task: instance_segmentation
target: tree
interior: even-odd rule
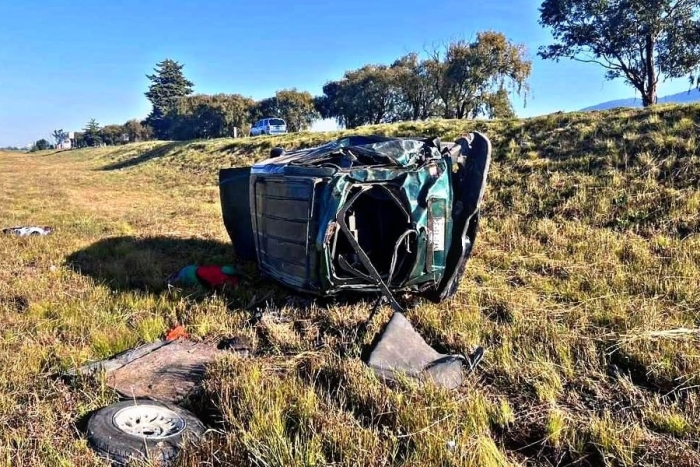
[[[68,138],[68,133],[62,130],[63,129],[58,129],[53,131],[52,136],[55,141],[56,148],[57,147],[64,141]]]
[[[302,92],[294,88],[285,90],[277,91],[275,97],[267,98],[257,102],[253,110],[252,120],[256,120],[267,117],[278,117],[284,119],[290,132],[295,132],[307,130],[314,120],[319,117],[319,113],[315,108],[313,95],[306,91]]]
[[[323,118],[334,118],[340,124],[350,128],[367,124],[388,123],[406,120],[421,120],[440,115],[446,118],[473,118],[484,115],[494,118],[505,118],[515,115],[510,99],[513,94],[526,98],[529,88],[527,82],[531,72],[532,62],[527,59],[525,47],[511,42],[501,33],[487,31],[478,33],[474,42],[456,41],[430,51],[426,59],[421,59],[417,53],[410,53],[394,61],[391,66],[379,65],[367,65],[355,70],[346,72],[341,80],[327,82],[323,88],[323,95],[315,98],[315,107]]]
[[[117,145],[124,144],[124,135],[127,134],[126,129],[121,125],[117,125],[113,124],[111,125],[107,125],[103,127],[99,130],[99,134],[103,142],[107,145]]]
[[[322,118],[334,118],[340,124],[350,128],[368,124],[388,123],[399,120],[396,111],[398,95],[393,71],[385,65],[365,65],[359,69],[346,72],[342,80],[327,82],[323,88],[324,95],[316,99],[316,107]]]
[[[198,95],[188,96],[180,99],[176,107],[168,115],[172,125],[170,133],[171,138],[177,140],[184,140],[225,137],[234,136],[234,128],[238,128],[242,133],[247,130],[247,126],[251,116],[251,110],[255,104],[253,100],[237,94],[230,95],[224,94]]]
[[[82,132],[75,131],[74,134],[73,142],[72,147],[75,148],[82,148],[87,146],[85,142],[84,136]]]
[[[322,88],[323,95],[314,97],[314,107],[323,119],[333,118],[341,125],[345,125],[344,111],[343,111],[341,83],[338,81],[328,81]]]
[[[128,121],[123,125],[125,133],[128,135],[129,142],[135,142],[148,140],[152,137],[152,133],[150,127],[142,124],[139,120],[133,119]]]
[[[276,93],[276,99],[280,110],[280,114],[285,120],[288,126],[289,131],[295,132],[307,130],[315,120],[319,117],[319,113],[315,110],[313,96],[307,91],[299,91],[294,88],[293,89],[281,90]]]
[[[280,117],[279,113],[279,109],[276,101],[276,97],[268,97],[254,103],[253,107],[251,109],[251,121],[255,122],[261,119],[268,117]]]
[[[540,7],[540,25],[551,28],[555,43],[540,48],[538,53],[540,57],[557,61],[564,57],[582,62],[598,64],[606,70],[605,77],[610,80],[622,78],[640,92],[644,106],[654,105],[657,99],[657,87],[660,77],[671,78],[689,77],[692,84],[700,85],[700,22],[698,18],[700,0],[545,0]]]
[[[488,118],[495,119],[504,119],[513,118],[516,116],[507,91],[504,89],[500,89],[494,93],[488,95],[485,100],[483,107],[480,112],[488,116]]]
[[[152,104],[153,108],[144,123],[151,127],[156,138],[167,139],[170,123],[167,117],[176,107],[179,99],[192,94],[193,83],[185,78],[183,72],[184,65],[170,59],[167,59],[156,64],[153,75],[146,75],[151,83],[145,95]]]
[[[32,149],[32,153],[34,151],[41,151],[49,149],[50,145],[49,141],[46,141],[48,140],[42,138],[42,139],[36,141]]]
[[[500,97],[507,96],[508,92],[526,96],[529,89],[527,82],[531,72],[532,62],[526,58],[525,46],[511,43],[502,33],[488,31],[478,33],[475,42],[458,41],[450,43],[443,49],[434,49],[425,64],[440,101],[444,118],[473,118],[487,113],[488,102]]]
[[[410,53],[398,59],[391,65],[397,90],[400,96],[397,111],[402,120],[424,120],[436,114],[436,103],[438,98],[435,88],[431,82],[429,71],[426,62],[421,60],[417,53]]]
[[[85,146],[89,146],[92,147],[101,145],[103,140],[100,134],[100,127],[94,118],[91,119],[83,130],[83,132],[81,136]]]

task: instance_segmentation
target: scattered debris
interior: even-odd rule
[[[170,343],[165,340],[159,340],[152,343],[142,345],[138,347],[124,351],[109,358],[101,361],[90,363],[76,369],[70,369],[66,372],[66,376],[91,375],[98,374],[104,372],[109,373],[118,369]]]
[[[294,290],[324,297],[350,292],[379,292],[394,310],[394,315],[370,358],[369,365],[388,379],[401,372],[417,377],[427,376],[441,385],[452,388],[461,385],[463,367],[474,368],[483,355],[481,346],[471,357],[438,354],[412,328],[394,294],[409,293],[421,295],[435,302],[444,301],[455,294],[473,248],[481,214],[480,207],[486,188],[492,150],[490,139],[474,131],[446,144],[433,137],[401,138],[372,135],[350,135],[316,147],[289,151],[273,149],[269,158],[250,167],[227,168],[219,170],[219,191],[224,223],[238,259],[256,261],[262,274]],[[263,321],[263,312],[259,308],[254,311],[254,321]],[[180,273],[191,279],[197,272],[188,270]],[[287,306],[303,306],[293,299],[287,302]]]
[[[165,340],[168,341],[172,341],[181,338],[187,338],[188,335],[183,325],[177,325],[169,331],[166,335]]]
[[[105,374],[107,385],[126,398],[149,398],[178,404],[198,388],[204,374],[206,365],[227,351],[236,351],[247,357],[249,348],[241,345],[226,345],[203,342],[195,342],[187,339],[187,334],[183,326],[177,326],[168,332],[165,338],[152,343],[146,344],[127,350],[105,360],[90,363],[79,368],[70,370],[67,376]]]
[[[221,340],[217,346],[217,349],[222,350],[234,351],[244,357],[249,356],[252,351],[254,346],[250,340],[244,337],[240,336],[236,336],[234,337]]]
[[[196,342],[185,339],[177,339],[171,341],[155,350],[107,374],[106,379],[107,385],[123,396],[129,398],[150,398],[174,403],[178,403],[184,400],[197,389],[205,373],[206,365],[214,360],[223,353],[215,344]]]
[[[20,226],[18,227],[6,228],[2,230],[2,234],[7,234],[21,236],[33,236],[40,235],[42,236],[51,234],[54,230],[53,228],[46,226]]]
[[[237,286],[240,281],[240,276],[236,269],[230,265],[218,266],[220,265],[207,265],[201,266],[193,265],[189,265],[184,267],[177,273],[168,278],[168,284],[179,284],[185,286],[201,286],[211,288],[218,288],[226,286]]]
[[[148,460],[155,461],[162,465],[166,465],[174,461],[186,439],[199,438],[205,433],[205,425],[192,413],[172,404],[144,399],[121,401],[98,410],[92,414],[87,423],[87,439],[90,446],[101,456],[120,466],[124,466],[135,460]]]
[[[402,375],[420,380],[431,380],[436,384],[451,389],[457,388],[462,384],[464,367],[471,371],[476,367],[483,356],[484,350],[479,346],[471,356],[441,354],[431,348],[415,330],[403,314],[395,312],[385,328],[381,337],[370,354],[367,364],[374,370],[376,374],[388,381],[394,382]]]
[[[403,292],[419,294],[439,303],[455,294],[474,244],[491,157],[491,142],[481,133],[471,133],[447,145],[434,138],[393,138],[378,136],[351,136],[314,148],[288,152],[274,147],[269,159],[250,167],[220,170],[220,192],[224,221],[239,260],[256,260],[262,273],[290,288],[324,297],[346,292],[379,292],[395,311],[366,362],[377,375],[390,382],[405,376],[451,389],[461,386],[465,370],[473,371],[485,354],[480,346],[470,356],[442,354],[429,346],[410,324],[394,294]],[[105,373],[106,384],[128,400],[106,407],[95,413],[88,422],[88,439],[92,447],[106,457],[122,463],[139,456],[168,462],[176,456],[185,433],[202,434],[205,428],[197,418],[174,405],[188,398],[201,382],[207,365],[226,351],[248,356],[254,347],[242,336],[225,339],[216,344],[190,341],[184,326],[175,326],[160,340],[74,370],[73,374]],[[168,278],[168,284],[212,288],[237,287],[242,277],[232,265],[188,265]],[[269,295],[259,301],[255,295],[247,307],[261,328],[289,321],[281,312],[258,307]],[[312,302],[304,298],[290,298],[287,307],[310,307]],[[45,234],[43,230],[19,230],[18,235]],[[448,441],[448,449],[455,450],[455,440]]]
[[[161,465],[174,461],[186,438],[204,435],[205,428],[201,421],[191,413],[175,405],[185,400],[198,388],[205,373],[206,365],[221,355],[232,351],[247,357],[252,347],[243,337],[225,339],[217,344],[189,341],[184,326],[179,325],[168,331],[164,339],[128,350],[108,359],[88,364],[69,372],[70,376],[104,374],[107,385],[119,393],[125,400],[100,409],[91,416],[87,425],[87,436],[90,446],[100,455],[110,460],[117,465],[126,465],[133,460],[155,460]]]

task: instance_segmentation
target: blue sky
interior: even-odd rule
[[[80,130],[91,117],[104,125],[145,117],[151,107],[143,94],[149,83],[145,76],[162,59],[171,58],[185,64],[184,74],[195,83],[195,93],[238,93],[258,99],[274,95],[275,90],[294,87],[319,95],[325,81],[340,78],[345,70],[357,68],[368,63],[388,63],[410,51],[419,51],[443,41],[473,38],[477,31],[491,29],[503,32],[513,41],[526,44],[534,64],[527,107],[520,100],[515,106],[520,117],[577,109],[609,100],[634,96],[632,89],[619,82],[605,81],[601,67],[569,61],[545,62],[536,57],[537,47],[550,41],[550,33],[537,25],[539,1],[517,0],[502,2],[463,0],[356,0],[352,2],[334,2],[323,0],[298,0],[294,2],[124,0],[116,2],[37,0],[0,0],[0,146],[24,145],[39,138],[48,137],[54,129]],[[660,96],[688,90],[687,80],[661,84]]]

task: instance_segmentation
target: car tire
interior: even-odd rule
[[[87,439],[90,446],[102,457],[117,465],[124,465],[133,460],[155,460],[165,465],[175,460],[185,439],[199,438],[205,433],[205,428],[201,421],[191,413],[172,404],[145,399],[121,401],[98,410],[88,419],[87,430]]]

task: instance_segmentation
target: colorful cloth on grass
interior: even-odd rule
[[[229,265],[220,266],[218,265],[204,265],[202,266],[190,265],[181,269],[174,278],[172,282],[187,286],[198,285],[216,288],[227,286],[237,286],[240,280],[239,275],[234,267]]]

